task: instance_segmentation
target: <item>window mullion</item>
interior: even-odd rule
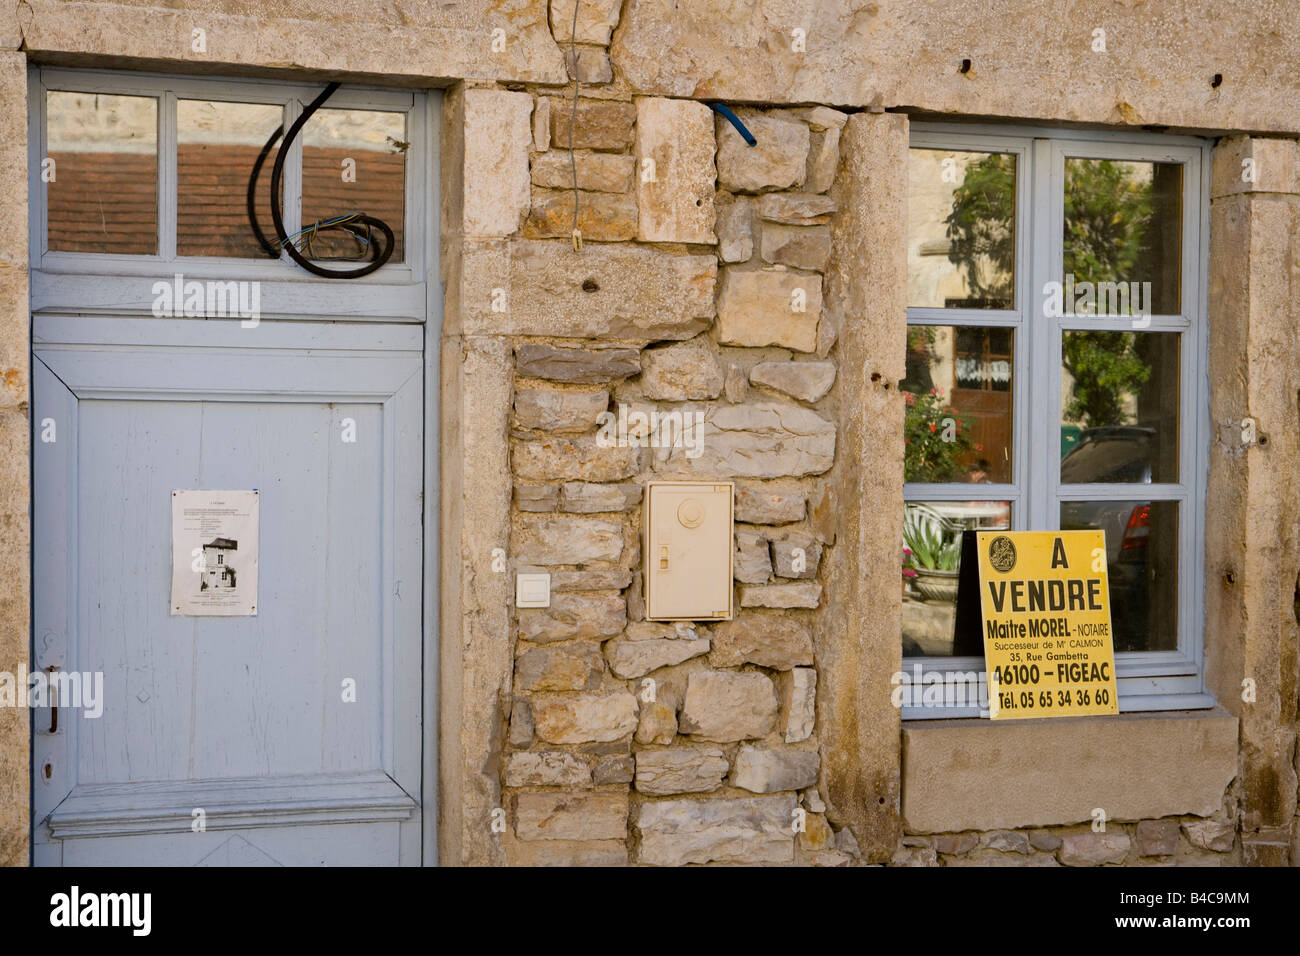
[[[158,253],[165,262],[177,259],[178,178],[177,96],[174,92],[164,91],[160,97],[158,115]]]
[[[282,181],[283,209],[282,214],[286,235],[292,236],[302,228],[302,152],[304,135],[300,134],[295,139],[284,161]],[[302,102],[292,97],[286,104],[283,129],[287,132],[304,110]],[[281,138],[281,150],[285,143]],[[269,183],[269,169],[266,179]]]

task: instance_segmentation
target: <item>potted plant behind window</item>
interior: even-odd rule
[[[949,531],[942,517],[919,507],[912,506],[906,512],[903,531],[905,546],[911,553],[911,566],[916,575],[911,585],[921,598],[927,601],[955,603],[958,589],[960,546],[960,535],[958,531]]]

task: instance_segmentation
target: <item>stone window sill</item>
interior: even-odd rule
[[[1111,717],[1089,717],[1015,721],[949,720],[904,721],[902,727],[902,818],[907,833],[934,833],[1090,823],[1094,808],[1102,808],[1109,820],[1137,820],[1179,815],[1209,816],[1220,809],[1224,792],[1237,773],[1238,719],[1219,707],[1206,711],[1129,713]]]

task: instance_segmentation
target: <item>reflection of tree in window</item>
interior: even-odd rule
[[[1015,156],[1008,154],[988,154],[984,159],[967,165],[962,184],[954,191],[952,209],[946,220],[950,261],[965,273],[969,293],[966,299],[946,299],[945,306],[952,308],[1012,309],[1013,303],[1015,236]]]

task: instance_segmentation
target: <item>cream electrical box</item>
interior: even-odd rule
[[[651,620],[720,620],[733,618],[733,483],[720,482],[664,482],[649,482],[646,487],[643,537],[645,548],[643,563],[646,617]]]

